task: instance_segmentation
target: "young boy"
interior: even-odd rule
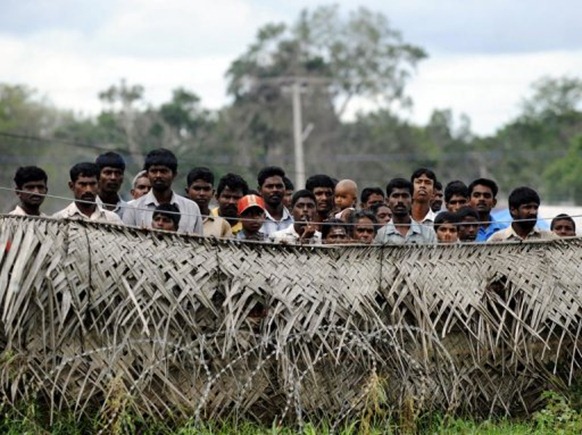
[[[349,179],[339,180],[335,188],[334,197],[335,208],[339,211],[335,214],[335,218],[347,222],[352,212],[355,211],[355,206],[357,202],[358,192],[357,184],[352,180]]]
[[[470,207],[463,207],[457,212],[457,216],[459,220],[458,232],[458,236],[460,241],[466,243],[472,243],[476,241],[476,239],[480,225],[479,220],[479,216],[478,212],[474,209]]]
[[[157,206],[153,212],[152,221],[152,229],[158,229],[168,231],[177,231],[179,226],[180,218],[180,211],[178,207],[173,204],[165,203]]]
[[[437,215],[434,221],[434,229],[436,233],[437,237],[438,243],[443,243],[450,244],[458,242],[458,218],[456,214],[444,211]]]
[[[572,237],[576,236],[576,226],[574,221],[569,215],[565,214],[560,214],[552,219],[550,228],[552,232],[553,232],[560,237]]]
[[[239,200],[237,205],[238,211],[238,215],[241,221],[242,229],[237,233],[236,238],[238,240],[246,240],[265,241],[266,237],[260,230],[265,220],[265,204],[263,198],[257,195],[251,194],[243,197]]]

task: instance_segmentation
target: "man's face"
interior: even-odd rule
[[[215,193],[212,184],[204,180],[198,179],[199,180],[194,180],[190,186],[186,188],[186,193],[189,198],[193,201],[197,203],[201,210],[205,210],[207,209],[211,200]]]
[[[101,169],[99,179],[99,192],[106,193],[118,193],[120,189],[123,182],[124,176],[124,172],[122,169],[108,166],[106,166]]]
[[[394,188],[390,194],[388,200],[388,204],[391,210],[393,215],[400,216],[405,216],[410,214],[411,206],[411,198],[410,191],[405,188]]]
[[[162,165],[152,165],[148,170],[147,174],[150,181],[151,187],[154,191],[159,192],[163,192],[171,188],[172,183],[176,175],[169,167]]]
[[[354,240],[361,243],[369,244],[373,242],[375,236],[375,232],[374,223],[369,219],[365,217],[358,219],[353,228]]]
[[[366,202],[364,203],[362,208],[365,209],[370,209],[373,205],[380,204],[384,203],[384,198],[381,194],[371,193]]]
[[[479,227],[479,224],[476,218],[472,216],[465,216],[462,222],[460,222],[458,226],[459,240],[466,242],[474,242],[476,239]]]
[[[295,223],[301,223],[305,224],[314,220],[316,209],[316,204],[312,198],[307,197],[303,197],[298,199],[292,209],[292,213]]]
[[[539,205],[535,202],[528,202],[530,203],[523,204],[516,208],[510,208],[510,214],[514,220],[519,220],[518,224],[523,228],[532,230],[535,225],[537,220],[537,216]]]
[[[130,190],[133,199],[137,199],[145,195],[150,191],[151,187],[150,181],[146,174],[146,176],[137,179],[136,184],[134,188]]]
[[[348,243],[349,241],[348,235],[345,227],[335,227],[330,230],[324,242],[327,244],[339,244]]]
[[[432,211],[436,213],[437,212],[441,210],[443,202],[444,195],[443,194],[443,190],[441,189],[435,189],[434,188],[433,199],[431,203],[431,207]]]
[[[273,208],[279,207],[282,203],[285,192],[285,186],[283,180],[281,176],[273,176],[265,179],[265,180],[260,188],[260,193],[264,200],[266,204]]]
[[[317,213],[323,216],[328,214],[331,210],[333,206],[334,192],[332,188],[328,187],[316,187],[313,189],[313,193],[316,199],[316,203]]]
[[[467,198],[461,195],[452,195],[448,202],[446,204],[447,210],[452,213],[455,213],[463,207],[467,205]]]
[[[20,188],[21,192],[16,193],[20,200],[24,206],[29,206],[33,208],[39,207],[44,201],[46,194],[48,190],[45,180],[39,180],[37,181],[31,181],[24,183]]]
[[[93,176],[84,176],[82,173],[75,182],[69,181],[69,187],[71,190],[75,199],[90,202],[95,202],[96,197],[98,189],[98,182],[97,177]],[[87,206],[90,204],[86,204]]]
[[[571,237],[576,236],[574,225],[569,219],[559,219],[555,220],[552,231],[557,235],[561,237]]]
[[[234,218],[238,216],[237,204],[240,199],[244,196],[242,189],[230,189],[227,185],[216,198],[218,203],[219,209],[219,215],[223,217]]]
[[[413,192],[414,200],[420,202],[430,202],[433,198],[434,181],[424,174],[423,174],[413,180],[413,185],[414,187]]]
[[[439,243],[453,243],[457,242],[458,238],[458,232],[457,225],[453,223],[443,223],[437,228],[436,232],[437,238]]]
[[[490,188],[486,186],[482,185],[475,185],[470,197],[470,206],[476,210],[480,214],[489,214],[496,204],[496,201]]]
[[[389,206],[387,205],[383,205],[385,206],[381,206],[377,209],[376,216],[379,225],[382,226],[389,222],[391,220],[392,216],[392,212]]]
[[[152,228],[157,229],[169,231],[176,231],[177,229],[173,220],[169,217],[163,214],[159,213],[153,215],[152,222]]]

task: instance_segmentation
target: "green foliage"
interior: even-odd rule
[[[582,414],[572,408],[568,399],[562,395],[551,391],[543,393],[542,397],[546,400],[546,407],[534,415],[534,420],[537,430],[545,433],[564,434],[578,434],[582,433]]]

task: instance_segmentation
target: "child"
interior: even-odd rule
[[[180,212],[179,208],[175,205],[166,203],[167,204],[161,204],[157,206],[153,213],[152,220],[152,229],[158,229],[168,231],[177,231],[179,226],[180,218]]]
[[[246,240],[265,241],[265,234],[260,231],[261,227],[265,220],[265,204],[263,198],[257,195],[252,194],[242,197],[237,203],[238,215],[241,220],[242,229],[236,235],[237,240]]]
[[[569,215],[565,214],[559,214],[552,220],[550,228],[552,232],[561,237],[572,237],[576,236],[576,226],[574,221]]]
[[[444,211],[437,215],[434,221],[434,229],[436,233],[437,237],[438,243],[444,243],[449,244],[458,242],[458,218],[456,214]]]
[[[357,184],[353,180],[347,179],[339,181],[336,185],[334,194],[335,206],[338,211],[335,216],[336,219],[340,219],[346,223],[349,219],[351,213],[355,211],[355,206],[357,202],[358,192]]]
[[[457,212],[457,216],[459,221],[458,230],[458,236],[460,241],[466,243],[470,243],[475,242],[477,236],[480,223],[479,222],[479,215],[476,210],[470,207],[463,207]]]

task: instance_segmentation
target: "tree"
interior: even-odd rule
[[[532,84],[531,88],[534,94],[528,98],[523,100],[522,105],[523,116],[529,119],[534,118],[539,119],[550,116],[564,116],[580,110],[582,101],[582,80],[578,78],[565,76],[559,78],[543,77]]]

